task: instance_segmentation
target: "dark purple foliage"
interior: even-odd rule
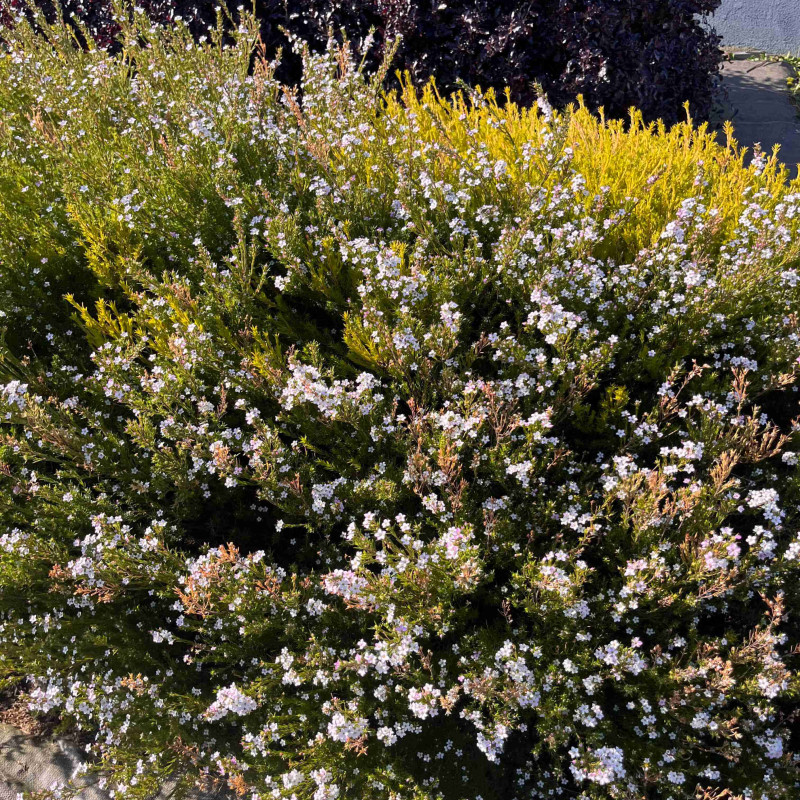
[[[534,83],[542,85],[552,103],[563,104],[582,94],[590,107],[604,107],[608,116],[625,116],[629,107],[637,105],[648,119],[662,118],[670,124],[683,116],[682,104],[689,100],[694,117],[705,118],[709,113],[721,59],[718,36],[701,21],[718,6],[721,0],[256,0],[256,10],[263,23],[263,36],[269,52],[286,43],[282,27],[318,45],[325,41],[330,26],[337,32],[343,27],[357,46],[374,27],[377,45],[370,54],[374,62],[379,60],[384,43],[402,33],[403,40],[394,63],[398,69],[407,70],[418,83],[433,75],[443,92],[454,88],[459,80],[485,87],[510,87],[515,100],[528,104],[535,95]],[[214,0],[139,0],[149,15],[161,23],[179,15],[189,22],[198,36],[217,19]],[[117,30],[107,0],[65,0],[64,10],[81,18],[101,45],[111,45]],[[291,59],[284,65],[282,78],[291,83],[298,81],[298,63]],[[52,12],[51,0],[43,0],[47,9]],[[10,0],[12,8],[23,0]]]

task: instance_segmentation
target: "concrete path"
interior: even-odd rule
[[[0,723],[0,800],[16,800],[23,791],[45,791],[74,780],[76,786],[80,787],[79,800],[112,800],[108,792],[97,787],[97,775],[82,776],[80,771],[86,757],[77,746],[63,738],[29,735],[10,725]],[[189,800],[230,800],[226,791],[213,795],[194,792]],[[166,784],[152,800],[169,800],[175,787]]]
[[[84,759],[78,748],[62,739],[46,739],[27,735],[11,725],[0,724],[0,800],[16,800],[17,794],[24,791],[52,789],[54,785],[63,784],[77,777]],[[108,794],[93,787],[78,783],[84,787],[81,793],[81,800],[108,800]]]
[[[723,66],[723,84],[719,99],[719,109],[714,121],[718,124],[725,119],[731,120],[734,126],[736,138],[741,146],[747,147],[751,155],[753,146],[758,141],[766,153],[770,155],[774,144],[780,144],[779,159],[789,166],[793,178],[797,173],[797,166],[800,161],[800,117],[787,88],[786,79],[793,74],[791,69],[782,63],[736,58],[732,61],[726,61]]]

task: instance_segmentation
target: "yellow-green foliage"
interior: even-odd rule
[[[255,79],[247,77],[256,29],[243,27],[237,47],[198,48],[179,26],[163,37],[151,35],[141,17],[122,34],[127,43],[113,63],[103,50],[78,51],[62,28],[46,25],[47,40],[21,25],[0,57],[0,256],[3,266],[0,291],[35,336],[44,334],[26,309],[47,307],[51,326],[56,324],[62,294],[83,292],[90,298],[101,285],[118,285],[140,262],[157,271],[187,257],[197,236],[215,253],[230,247],[235,227],[225,198],[243,195],[243,211],[262,202],[255,180],[285,176],[272,145],[261,144],[242,114],[244,97],[232,98],[225,88],[232,80],[249,82],[251,100],[265,105],[264,123],[283,94],[264,67]],[[571,147],[573,166],[586,182],[582,202],[590,214],[604,207],[624,208],[627,218],[601,253],[622,263],[652,242],[699,180],[707,183],[706,203],[719,211],[714,230],[706,232],[704,245],[712,254],[717,240],[730,234],[749,199],[765,190],[776,204],[787,190],[787,172],[774,155],[748,167],[730,132],[724,147],[704,125],[696,129],[690,120],[667,130],[661,124],[644,125],[636,111],[628,122],[604,121],[581,106],[546,124],[540,107],[520,108],[511,103],[498,104],[492,94],[442,98],[432,84],[419,93],[407,82],[400,96],[378,97],[367,107],[345,111],[374,129],[372,140],[362,141],[357,154],[324,143],[325,134],[314,129],[341,108],[315,109],[309,120],[294,102],[277,113],[281,119],[295,120],[312,160],[328,163],[340,185],[354,180],[364,191],[352,193],[351,218],[375,215],[374,198],[394,192],[399,168],[413,169],[414,149],[437,153],[432,178],[452,183],[463,169],[483,182],[480,199],[486,203],[524,192],[526,184],[546,188],[562,179],[550,155]],[[146,197],[150,232],[143,232],[113,204],[134,189],[133,206]],[[188,134],[182,122],[203,107],[212,115],[220,142]],[[501,193],[483,179],[483,164],[500,160],[510,167]],[[333,291],[329,277],[334,262],[328,258],[315,288],[323,292]],[[525,148],[535,152],[523,168],[519,159]],[[180,52],[180,70],[169,65],[172,52]],[[302,229],[285,233],[302,241]],[[51,277],[47,288],[34,275]],[[345,233],[354,222],[343,221]],[[162,246],[168,237],[170,254]]]
[[[586,208],[590,213],[600,195],[609,206],[624,206],[634,199],[627,222],[614,242],[621,252],[608,254],[623,259],[634,257],[639,248],[650,245],[663,228],[664,220],[672,217],[700,180],[708,186],[708,206],[718,209],[720,229],[710,233],[729,235],[748,199],[765,190],[777,203],[787,190],[796,191],[788,188],[788,171],[775,153],[758,160],[757,166],[748,166],[752,154],[737,145],[732,124],[725,123],[724,145],[706,124],[695,126],[687,110],[687,121],[667,128],[662,123],[645,124],[635,108],[628,121],[607,120],[592,113],[582,104],[563,114],[552,112],[557,120],[564,119],[556,146],[573,149],[575,170],[585,178],[587,191]],[[421,139],[444,148],[442,177],[450,176],[464,163],[476,170],[477,159],[463,161],[476,147],[490,159],[516,163],[525,145],[537,148],[554,133],[551,126],[545,125],[540,107],[520,108],[512,103],[499,104],[493,94],[442,98],[432,84],[419,94],[408,84],[401,96],[387,98],[387,113],[393,124],[406,125],[410,113],[415,118]],[[544,156],[538,156],[527,170],[510,170],[511,186],[520,190],[527,181],[546,185],[559,179]],[[408,147],[418,146],[416,139],[407,143]]]

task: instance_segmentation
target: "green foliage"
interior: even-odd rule
[[[323,55],[306,53],[301,96],[279,83],[256,49],[257,23],[247,17],[233,39],[196,46],[185,28],[151,29],[140,14],[123,30],[120,54],[78,49],[60,26],[15,29],[0,57],[0,310],[4,332],[0,381],[0,682],[15,682],[34,712],[58,712],[67,726],[84,730],[119,797],[142,798],[170,777],[262,798],[449,800],[512,798],[790,798],[796,796],[800,546],[797,407],[800,195],[775,158],[759,157],[748,167],[732,139],[723,148],[704,127],[608,123],[580,106],[558,114],[543,101],[529,110],[471,90],[443,99],[434,86],[387,95],[333,43]]]

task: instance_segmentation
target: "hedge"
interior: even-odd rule
[[[800,576],[798,428],[799,187],[773,157],[759,153],[748,167],[732,139],[722,147],[704,127],[607,121],[579,106],[560,114],[543,99],[529,109],[474,90],[442,97],[433,85],[383,94],[381,72],[370,74],[332,40],[322,55],[305,50],[301,97],[279,82],[258,49],[258,21],[246,15],[227,45],[221,31],[199,46],[183,24],[158,30],[140,14],[122,28],[118,54],[77,47],[66,28],[16,26],[0,56],[0,521],[0,688],[83,738],[114,797],[143,798],[170,779],[254,798],[414,800],[796,798]]]
[[[721,63],[720,37],[710,28],[709,17],[722,0],[447,0],[258,0],[244,4],[258,12],[266,55],[272,59],[279,47],[286,51],[277,78],[292,86],[302,79],[301,60],[291,54],[290,41],[297,36],[323,51],[330,31],[345,29],[372,68],[377,67],[386,48],[401,37],[392,66],[408,73],[419,87],[433,75],[446,94],[457,88],[460,81],[502,91],[510,86],[514,100],[527,105],[536,100],[536,85],[543,87],[551,102],[560,107],[582,95],[589,108],[604,107],[608,115],[625,119],[632,105],[641,110],[646,120],[664,119],[668,124],[684,120],[683,103],[689,102],[694,116],[705,120],[711,111]],[[130,12],[120,0],[65,0],[63,11],[54,0],[37,0],[52,21],[60,9],[67,19],[75,18],[81,38],[114,48],[121,20]],[[142,0],[138,5],[156,22],[186,20],[196,38],[207,37],[217,21],[218,0]],[[28,7],[29,0],[1,0],[7,24]],[[389,73],[389,86],[395,86],[394,71]]]

